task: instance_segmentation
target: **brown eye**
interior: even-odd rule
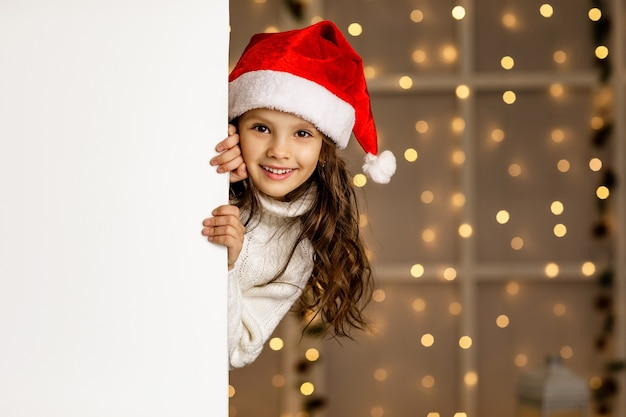
[[[251,128],[254,130],[260,133],[265,133],[269,132],[269,128],[268,130],[267,126],[259,124],[260,125],[255,125]]]

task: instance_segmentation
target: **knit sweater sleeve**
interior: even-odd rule
[[[302,241],[298,245],[283,276],[272,282],[267,282],[278,270],[278,260],[267,253],[263,256],[250,256],[246,253],[242,254],[229,274],[228,281],[228,343],[230,369],[242,367],[252,363],[260,354],[265,343],[294,303],[300,296],[313,270],[313,257],[310,242]]]

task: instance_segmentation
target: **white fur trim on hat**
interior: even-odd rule
[[[381,152],[376,156],[370,153],[366,153],[364,164],[362,168],[364,173],[368,176],[375,182],[382,184],[388,183],[396,170],[396,161],[395,157],[391,151],[386,150]]]
[[[350,105],[319,84],[290,73],[268,70],[259,70],[244,73],[229,83],[229,120],[239,116],[250,110],[260,108],[266,108],[290,113],[310,122],[320,131],[330,138],[341,149],[345,148],[349,141],[355,121],[355,109]]]

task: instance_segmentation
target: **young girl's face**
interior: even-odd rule
[[[292,114],[268,109],[255,109],[247,112],[240,117],[238,127],[242,155],[247,167],[248,176],[257,189],[274,199],[281,200],[290,192],[294,190],[307,181],[315,171],[318,163],[323,140],[323,135],[310,123]]]

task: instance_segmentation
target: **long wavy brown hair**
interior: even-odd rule
[[[285,196],[285,201],[294,201],[315,187],[315,199],[310,210],[293,220],[301,224],[301,234],[292,248],[288,263],[298,243],[305,239],[310,241],[314,249],[314,269],[301,296],[291,309],[303,317],[308,317],[308,325],[317,318],[332,335],[352,338],[351,333],[352,329],[367,330],[370,321],[364,316],[364,309],[371,299],[374,283],[371,269],[360,234],[359,223],[359,205],[345,161],[340,156],[335,145],[328,138],[324,138],[317,169],[305,183]],[[231,199],[236,206],[251,214],[243,221],[246,226],[260,215],[260,206],[251,181],[248,179],[231,184]],[[286,263],[273,281],[279,280],[286,269]]]

